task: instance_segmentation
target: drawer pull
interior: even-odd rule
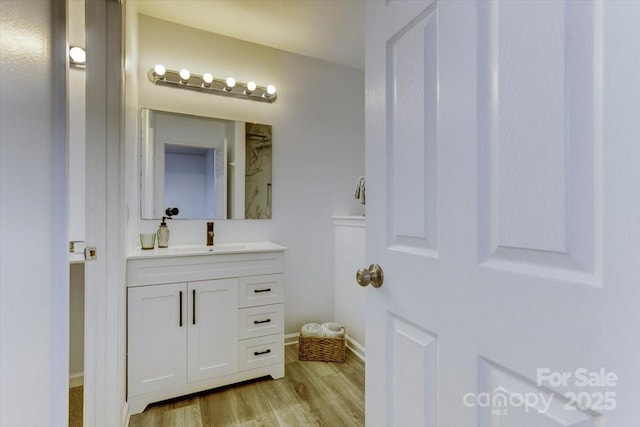
[[[183,325],[183,308],[182,295],[182,291],[180,291],[179,294],[179,308],[180,306],[179,313],[179,327],[182,327]]]
[[[265,289],[255,289],[254,292],[255,293],[270,292],[271,290],[271,288],[267,288]]]
[[[271,352],[270,348],[269,350],[268,348],[267,350],[259,352],[253,352],[254,356],[257,356],[267,354]]]
[[[256,320],[255,319],[253,323],[257,325],[258,324],[262,324],[271,322],[271,319],[265,319],[267,320],[262,320],[260,321]]]
[[[196,290],[194,289],[192,293],[193,298],[192,315],[192,322],[194,326],[196,323]]]

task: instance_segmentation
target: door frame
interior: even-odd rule
[[[116,1],[87,1],[85,5],[87,61],[86,72],[86,233],[85,237],[87,246],[94,246],[97,250],[97,260],[85,263],[84,424],[90,426],[105,426],[126,425],[128,413],[125,398],[125,378],[126,356],[125,334],[126,304],[124,282],[124,270],[125,266],[123,246],[124,224],[124,180],[122,176],[124,91],[122,41],[123,5]]]

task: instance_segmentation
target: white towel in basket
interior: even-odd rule
[[[344,328],[340,325],[336,323],[330,322],[322,323],[323,337],[328,338],[343,338],[345,333]]]
[[[323,337],[323,328],[320,324],[316,323],[309,323],[302,326],[300,335],[303,337],[315,337],[319,338]]]

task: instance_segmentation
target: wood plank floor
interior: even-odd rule
[[[268,426],[364,426],[364,363],[348,351],[345,363],[334,363],[298,361],[298,344],[285,347],[285,378],[278,380],[269,378],[250,381],[151,405],[142,413],[131,417],[129,427],[190,427],[233,426],[249,427]]]
[[[69,390],[69,427],[83,427],[83,386],[71,388]]]

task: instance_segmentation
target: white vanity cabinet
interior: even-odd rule
[[[218,377],[236,372],[238,364],[238,352],[236,346],[230,345],[222,346],[218,343],[233,343],[237,341],[237,331],[227,325],[237,319],[235,304],[237,300],[237,279],[221,279],[215,280],[129,288],[128,294],[129,344],[129,394],[133,396],[164,389],[176,385]]]
[[[139,252],[130,256],[127,262],[128,311],[127,364],[127,397],[130,414],[140,413],[150,403],[262,376],[284,377],[284,247],[265,242],[230,246],[222,245],[210,252],[195,248],[192,253],[183,248]]]

